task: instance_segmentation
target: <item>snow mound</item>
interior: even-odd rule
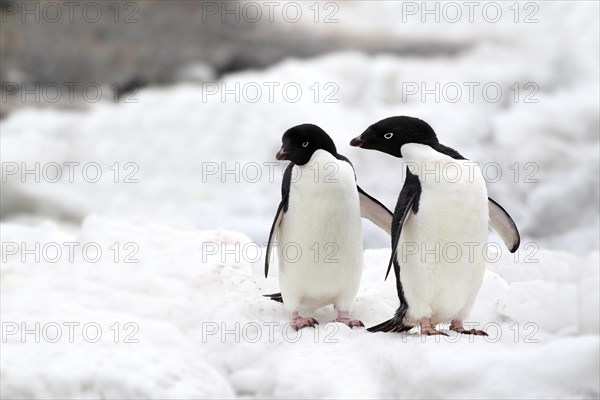
[[[156,224],[136,224],[90,215],[77,231],[49,223],[34,227],[3,223],[3,243],[24,243],[24,247],[3,252],[1,271],[3,341],[1,383],[3,398],[141,398],[302,397],[371,398],[375,397],[446,398],[595,398],[599,396],[598,251],[582,257],[547,250],[516,263],[512,255],[490,264],[468,324],[488,330],[489,338],[451,335],[447,338],[423,338],[415,334],[375,334],[327,322],[336,318],[333,308],[320,309],[314,314],[322,325],[296,333],[290,329],[284,307],[261,296],[278,290],[276,276],[263,279],[261,253],[246,235],[229,231],[186,231]],[[364,275],[352,314],[370,326],[389,318],[397,306],[393,281],[382,281],[390,249],[366,251]],[[51,244],[75,243],[72,259],[65,251],[57,262]],[[89,243],[102,250],[102,256],[81,250]],[[40,242],[40,259],[26,249],[34,249]]]

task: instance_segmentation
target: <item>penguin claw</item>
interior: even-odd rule
[[[338,318],[333,322],[338,322],[346,325],[352,329],[352,328],[357,327],[363,327],[365,326],[363,322],[359,320],[351,320],[348,318]]]
[[[441,335],[442,336],[449,336],[449,335],[443,332],[439,331],[432,327],[421,328],[421,333],[426,335],[429,336]]]
[[[488,336],[488,335],[485,331],[481,330],[472,329],[468,330],[464,329],[462,330],[455,330],[457,333],[464,334],[479,336]]]
[[[305,318],[301,317],[297,316],[299,317],[295,317],[291,320],[290,325],[297,331],[305,327],[309,327],[313,328],[320,323],[315,319],[311,317],[307,317]]]
[[[437,330],[433,324],[432,326],[430,319],[428,318],[424,318],[420,321],[421,329],[421,334],[423,334],[429,336],[439,335],[444,336],[449,336],[449,335],[443,332]]]
[[[485,331],[481,330],[473,329],[465,329],[461,320],[453,320],[451,323],[450,328],[451,330],[456,332],[460,334],[465,334],[479,336],[488,336],[488,335]]]

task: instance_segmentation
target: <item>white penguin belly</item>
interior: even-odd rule
[[[312,310],[332,303],[342,311],[349,311],[358,290],[362,271],[362,245],[360,207],[353,169],[349,163],[338,160],[329,153],[318,149],[309,162],[303,166],[295,166],[292,176],[288,207],[279,229],[279,252],[280,262],[279,280],[284,303],[289,311]]]
[[[408,306],[408,320],[415,323],[422,318],[431,318],[433,323],[448,322],[453,319],[464,319],[469,312],[481,285],[485,266],[483,254],[484,247],[487,242],[488,227],[488,206],[487,189],[479,168],[465,160],[454,160],[448,157],[441,165],[453,164],[461,173],[461,179],[455,181],[453,173],[451,178],[441,174],[437,178],[432,174],[419,176],[422,190],[417,214],[412,214],[403,227],[399,251],[397,257],[401,267],[401,279]]]

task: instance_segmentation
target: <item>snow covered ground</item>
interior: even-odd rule
[[[260,296],[278,290],[276,271],[265,281],[259,252],[225,252],[252,243],[244,234],[224,231],[186,232],[150,223],[141,225],[89,216],[78,231],[70,232],[50,223],[34,228],[10,224],[3,225],[4,242],[65,242],[96,243],[105,251],[96,264],[86,260],[78,247],[71,263],[65,250],[59,263],[36,262],[31,255],[22,263],[21,255],[9,256],[2,269],[2,320],[5,326],[2,349],[2,398],[156,398],[243,397],[438,398],[598,398],[598,317],[598,252],[584,257],[544,250],[528,261],[507,256],[490,265],[470,320],[489,331],[489,338],[458,336],[451,333],[449,338],[422,338],[418,335],[374,334],[328,322],[336,317],[333,308],[322,309],[314,315],[321,323],[317,330],[306,329],[297,334],[287,326],[288,316],[282,305]],[[370,250],[365,252],[365,270],[353,314],[369,326],[389,318],[397,306],[393,280],[382,282],[389,250]],[[134,238],[139,248],[129,261],[121,254],[116,264],[108,247],[129,242]],[[38,321],[39,344],[32,332],[22,338],[23,328],[34,331]]]
[[[389,1],[366,7],[355,1],[341,6],[338,24],[315,26],[304,20],[293,27],[363,41],[396,40],[409,47],[435,46],[457,49],[455,54],[395,56],[342,52],[307,60],[290,59],[262,71],[247,71],[224,76],[222,81],[147,88],[134,95],[135,103],[111,105],[109,91],[86,111],[25,108],[0,121],[2,245],[1,286],[2,341],[0,383],[2,398],[151,398],[252,397],[553,398],[599,398],[599,281],[599,57],[598,2],[540,2],[537,24],[515,24],[510,14],[499,22],[421,24],[412,17],[403,25],[394,16],[401,6]],[[286,328],[287,316],[282,306],[260,296],[277,291],[276,267],[265,281],[260,255],[278,200],[283,165],[274,161],[283,131],[297,123],[312,122],[322,126],[336,141],[339,151],[353,161],[360,186],[392,208],[402,184],[402,161],[377,153],[349,148],[348,141],[380,118],[402,114],[420,117],[431,123],[442,142],[485,166],[491,195],[510,212],[524,236],[521,252],[488,264],[485,280],[470,319],[489,331],[490,338],[451,337],[444,339],[378,334],[326,323],[335,317],[332,308],[316,312],[320,327],[297,335]],[[353,314],[369,326],[390,318],[397,305],[392,280],[383,282],[390,239],[365,222],[365,270]],[[495,101],[493,89],[499,87],[503,94]],[[423,88],[436,91],[422,100]],[[470,84],[476,84],[473,98],[468,98]]]

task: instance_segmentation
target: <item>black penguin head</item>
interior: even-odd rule
[[[334,155],[338,154],[333,141],[326,132],[316,125],[310,124],[303,124],[291,128],[286,131],[282,138],[282,147],[276,155],[276,160],[288,160],[297,165],[305,165],[310,159],[316,150],[321,149],[329,152]]]
[[[424,121],[417,118],[405,116],[397,116],[384,119],[370,126],[359,136],[353,139],[350,143],[351,146],[377,150],[384,152],[396,157],[402,157],[401,148],[404,144],[415,143],[433,146],[439,144],[437,137],[431,126]]]

